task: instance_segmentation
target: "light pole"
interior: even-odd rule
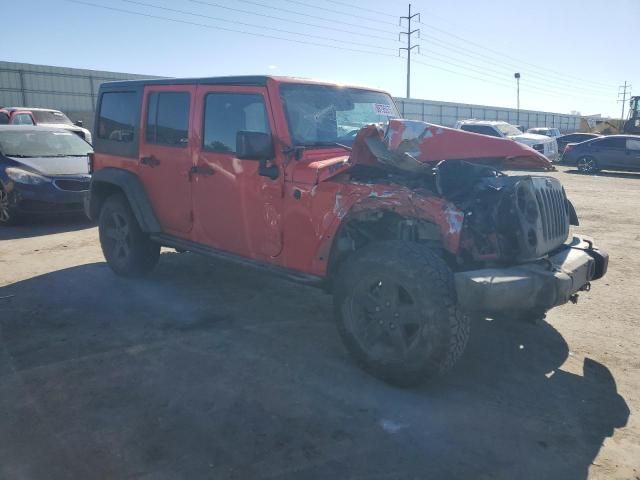
[[[517,124],[520,125],[519,117],[520,111],[520,107],[519,88],[520,76],[521,76],[519,72],[516,72],[514,75],[517,85]]]

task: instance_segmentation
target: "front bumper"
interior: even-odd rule
[[[455,273],[455,283],[459,305],[466,311],[487,312],[546,310],[568,302],[575,293],[586,288],[591,280],[596,280],[605,275],[608,267],[608,254],[594,246],[593,242],[584,237],[574,236],[571,243],[563,245],[560,249],[546,258],[530,263],[503,268],[493,268]]]
[[[11,207],[20,213],[35,214],[76,213],[83,211],[83,206],[85,191],[73,191],[63,190],[59,188],[52,182],[48,183],[35,185],[28,185],[13,183],[8,190]]]

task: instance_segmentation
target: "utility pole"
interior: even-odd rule
[[[624,115],[626,100],[627,94],[627,90],[632,88],[630,84],[628,85],[627,81],[625,81],[624,85],[618,87],[623,91],[618,93],[618,97],[623,96],[622,100],[618,99],[617,101],[622,103],[622,111],[621,116],[622,126],[624,123],[625,119]]]
[[[517,124],[520,125],[519,117],[520,113],[520,103],[519,88],[520,78],[521,76],[519,72],[514,73],[514,78],[516,79],[517,87]]]
[[[407,72],[406,91],[407,89],[406,97],[410,99],[410,86],[411,64],[411,50],[417,47],[419,50],[419,45],[412,45],[412,36],[414,33],[418,33],[418,38],[419,36],[420,29],[411,30],[411,22],[414,17],[418,16],[418,23],[420,20],[420,13],[411,14],[411,5],[409,3],[408,16],[400,16],[400,25],[402,25],[402,20],[405,19],[407,20],[407,32],[399,32],[399,38],[400,40],[403,34],[407,36],[407,47],[400,47],[398,51],[407,50]]]

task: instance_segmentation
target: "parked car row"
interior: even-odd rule
[[[92,135],[90,131],[83,127],[82,121],[73,122],[62,112],[58,110],[28,107],[0,107],[0,125],[6,124],[13,125],[36,125],[48,127],[56,127],[66,129],[76,134],[85,140],[92,145]]]
[[[542,154],[551,162],[557,162],[559,158],[558,151],[558,146],[555,139],[546,135],[531,133],[524,133],[519,129],[507,122],[469,119],[456,122],[455,128],[474,133],[496,137],[508,138],[529,146]]]

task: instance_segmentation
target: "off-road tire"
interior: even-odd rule
[[[452,272],[442,258],[435,251],[416,243],[400,241],[385,241],[373,243],[353,253],[341,267],[336,280],[334,294],[334,308],[338,330],[348,351],[362,368],[378,378],[398,386],[413,386],[450,370],[465,350],[470,332],[470,319],[457,306]],[[384,342],[390,343],[386,353],[380,353]],[[386,302],[384,298],[397,298],[395,306],[393,300]],[[370,349],[367,343],[376,342]]]
[[[597,160],[590,156],[586,155],[581,157],[576,161],[576,165],[578,169],[581,173],[590,174],[595,174],[600,170],[598,166]]]
[[[0,226],[11,226],[19,224],[21,219],[19,215],[11,205],[11,200],[8,192],[0,185]]]
[[[159,260],[160,250],[160,245],[150,240],[148,235],[142,231],[124,195],[120,194],[115,194],[106,199],[100,212],[99,221],[99,237],[102,250],[108,265],[118,275],[130,277],[143,275],[153,269]]]

